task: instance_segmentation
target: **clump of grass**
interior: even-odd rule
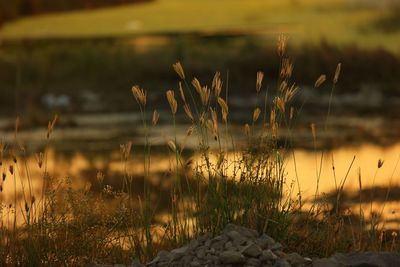
[[[230,222],[256,229],[288,244],[288,249],[311,255],[326,256],[337,250],[364,249],[374,247],[385,238],[377,220],[370,222],[369,236],[364,233],[366,224],[360,204],[359,221],[355,222],[350,211],[341,209],[345,184],[354,161],[350,162],[347,173],[340,181],[336,181],[334,161],[332,157],[332,166],[336,188],[333,206],[321,195],[317,186],[310,210],[304,210],[304,203],[298,177],[288,177],[285,168],[286,158],[295,156],[290,139],[300,108],[294,105],[293,101],[299,89],[291,80],[294,67],[286,52],[287,38],[282,35],[278,41],[277,53],[280,58],[280,69],[276,88],[272,91],[265,84],[263,71],[257,72],[255,82],[256,101],[246,123],[242,127],[242,139],[236,139],[230,115],[228,76],[224,82],[220,72],[216,72],[210,85],[206,85],[196,78],[190,78],[179,61],[172,66],[179,78],[177,89],[170,89],[165,93],[171,114],[162,114],[164,119],[170,119],[173,129],[172,136],[168,137],[165,143],[171,162],[170,170],[164,177],[170,179],[167,216],[162,219],[158,218],[160,200],[157,189],[152,183],[152,141],[150,133],[158,123],[161,114],[155,109],[151,112],[146,90],[138,86],[132,87],[132,94],[139,107],[144,135],[143,153],[135,155],[143,158],[143,176],[139,179],[127,171],[136,145],[131,141],[120,145],[122,172],[121,189],[115,189],[105,183],[106,174],[98,172],[95,181],[80,189],[74,189],[72,179],[57,179],[48,172],[48,151],[57,117],[49,122],[45,137],[46,143],[45,149],[36,153],[37,167],[41,171],[42,187],[40,193],[33,192],[26,150],[18,138],[18,120],[16,124],[14,144],[10,147],[0,142],[0,161],[2,168],[1,194],[5,179],[12,179],[14,198],[10,204],[1,203],[0,241],[3,248],[0,252],[0,265],[81,265],[97,261],[101,263],[129,262],[135,257],[144,262],[152,259],[159,250],[174,248],[201,234],[208,233],[217,234]],[[186,115],[188,127],[184,140],[178,138],[177,126],[180,112]],[[327,131],[334,88],[338,81],[341,69],[340,63],[334,75],[327,116],[323,129]],[[316,157],[316,178],[318,184],[321,177],[322,151],[320,159]],[[321,75],[315,82],[315,88],[321,87],[327,80],[327,75]],[[316,151],[317,127],[312,123],[311,130]],[[185,148],[189,139],[195,140],[196,147],[192,150]],[[398,241],[394,235],[389,243],[390,249],[395,249]],[[289,130],[289,139],[282,140],[281,130]],[[22,199],[17,198],[17,183],[21,183]],[[294,184],[297,180],[298,192],[293,198]],[[139,182],[142,186],[138,195],[134,189]],[[93,185],[101,189],[99,194],[92,192]],[[10,153],[6,163],[3,159],[6,151]],[[360,193],[362,190],[361,173],[359,177]],[[378,170],[384,164],[380,160]]]

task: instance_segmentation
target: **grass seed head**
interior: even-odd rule
[[[280,72],[280,77],[283,79],[288,79],[292,76],[293,68],[293,64],[290,59],[286,58],[285,57],[282,61],[282,66]]]
[[[316,138],[316,127],[315,123],[311,123],[310,127],[311,127],[312,134],[314,141]]]
[[[294,84],[289,88],[287,88],[287,90],[285,92],[284,99],[284,103],[287,103],[291,101],[294,96],[295,96],[298,91],[298,87]]]
[[[338,81],[340,75],[341,69],[341,63],[339,63],[336,68],[335,74],[334,77],[333,82],[335,85]]]
[[[324,75],[320,75],[318,79],[317,79],[315,83],[314,88],[319,88],[326,80],[326,75],[322,74]]]
[[[169,104],[171,108],[172,113],[175,115],[177,111],[177,102],[174,95],[174,91],[172,90],[168,90],[166,93],[167,99]]]
[[[206,106],[207,106],[210,98],[211,92],[211,91],[207,86],[203,86],[200,93],[200,97],[203,105]]]
[[[286,51],[288,37],[286,35],[282,34],[278,36],[277,47],[277,52],[280,57],[283,57],[285,55]]]
[[[154,109],[152,119],[152,124],[154,127],[157,123],[159,119],[159,114],[156,109],[155,111]]]
[[[201,94],[202,88],[202,87],[198,79],[196,78],[194,78],[192,82],[192,84],[196,90],[199,95]]]
[[[259,93],[261,89],[263,80],[264,78],[264,73],[260,71],[258,72],[257,73],[256,85],[256,89],[257,93]]]
[[[381,168],[383,166],[384,162],[383,160],[379,159],[378,162],[378,168]]]
[[[222,84],[223,84],[220,77],[221,76],[220,72],[216,72],[213,79],[212,85],[212,89],[214,90],[216,98],[217,97],[219,97],[222,89]]]
[[[121,144],[120,147],[121,154],[124,160],[127,160],[128,159],[131,152],[132,146],[132,142],[130,141],[125,144]]]
[[[226,104],[225,100],[219,97],[218,97],[217,101],[220,106],[222,115],[222,119],[225,124],[227,122],[227,118],[229,111],[228,105]]]
[[[105,176],[103,172],[99,171],[98,170],[96,177],[99,183],[102,184],[104,180]]]
[[[256,122],[258,119],[261,112],[260,108],[257,107],[254,111],[253,114],[253,122]]]
[[[279,111],[283,114],[285,113],[285,104],[284,100],[280,97],[275,97],[275,101],[274,99],[275,104]]]
[[[45,155],[41,152],[37,153],[36,153],[35,157],[36,156],[37,163],[39,168],[42,168],[44,156]]]
[[[138,86],[136,85],[132,87],[132,91],[133,95],[135,98],[138,104],[142,107],[144,107],[146,104],[146,91]]]
[[[183,107],[186,114],[193,124],[194,121],[194,118],[190,108],[188,104],[186,102]]]
[[[218,135],[218,122],[217,115],[216,111],[212,108],[210,106],[210,110],[212,122],[212,131],[214,135],[214,138],[217,139]]]
[[[251,137],[250,136],[250,131],[251,133],[249,124],[246,123],[244,127],[244,131],[247,138]]]
[[[47,139],[51,137],[50,136],[52,133],[54,129],[56,123],[58,119],[58,115],[56,113],[53,119],[53,120],[48,122],[47,138]]]
[[[294,107],[290,107],[289,120],[292,120],[294,116],[294,110],[295,112]]]
[[[177,63],[173,64],[173,67],[175,71],[182,80],[185,80],[185,74],[182,66],[180,62],[178,61]]]
[[[183,83],[179,82],[179,89],[181,98],[184,103],[186,103],[186,100],[183,89],[182,84]]]
[[[167,141],[169,142],[167,143],[170,149],[174,152],[176,152],[177,151],[176,146],[174,141],[170,140],[171,141]]]

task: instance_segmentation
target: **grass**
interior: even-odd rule
[[[357,44],[362,48],[371,49],[382,47],[392,52],[399,53],[397,45],[400,41],[400,31],[393,30],[393,23],[389,23],[391,31],[387,34],[385,23],[380,23],[395,16],[390,8],[369,7],[361,3],[356,7],[344,0],[312,1],[284,1],[273,1],[253,0],[249,1],[231,0],[222,0],[217,2],[210,0],[159,0],[147,4],[133,5],[101,9],[92,11],[81,11],[47,15],[26,18],[6,24],[0,31],[0,36],[5,40],[28,39],[40,39],[112,37],[125,37],[142,35],[196,33],[205,34],[232,33],[253,33],[270,36],[283,32],[293,37],[293,43],[319,43],[321,39],[338,46]]]
[[[166,91],[166,101],[170,108],[170,123],[176,128],[177,113],[185,113],[190,125],[183,140],[177,138],[176,129],[167,142],[170,169],[163,178],[169,182],[169,195],[166,200],[159,197],[160,189],[151,182],[152,150],[150,134],[158,124],[159,113],[149,103],[147,91],[138,86],[132,87],[132,93],[140,111],[145,141],[142,152],[134,155],[143,159],[143,177],[135,177],[128,171],[132,150],[132,142],[121,144],[122,186],[119,190],[104,183],[104,174],[98,173],[96,181],[80,189],[74,189],[70,179],[60,180],[49,175],[47,168],[47,155],[57,117],[49,122],[46,136],[47,146],[37,154],[37,167],[41,172],[42,186],[40,192],[30,190],[33,178],[26,162],[26,151],[18,137],[18,119],[15,126],[15,143],[0,146],[3,180],[2,186],[10,186],[14,198],[10,205],[1,198],[0,245],[0,265],[82,265],[94,262],[110,263],[121,262],[129,263],[134,257],[147,262],[161,249],[172,249],[204,233],[219,233],[227,223],[235,223],[256,229],[288,245],[288,250],[295,250],[306,255],[327,256],[336,251],[367,249],[398,251],[400,246],[395,236],[381,238],[384,229],[378,223],[379,215],[370,220],[365,217],[361,208],[357,219],[352,212],[339,208],[347,176],[337,178],[336,189],[331,205],[316,189],[314,197],[315,201],[310,208],[304,209],[301,189],[295,191],[285,170],[286,158],[296,156],[290,149],[291,139],[280,141],[281,129],[291,130],[296,121],[298,109],[292,104],[298,90],[292,79],[293,65],[286,53],[286,38],[279,38],[278,53],[281,60],[277,88],[268,90],[262,72],[257,73],[254,89],[258,97],[248,121],[243,127],[244,141],[236,140],[232,137],[229,103],[229,80],[223,80],[217,71],[210,85],[205,85],[196,78],[190,78],[179,62],[172,65],[179,78],[177,88]],[[164,200],[167,204],[167,214],[160,220],[159,209]],[[332,76],[332,93],[340,75],[340,66]],[[184,148],[190,138],[197,144],[193,151]],[[91,189],[92,185],[99,187],[102,191],[96,195]],[[314,126],[311,133],[315,142],[318,133]],[[20,183],[22,190],[19,199],[16,188]],[[326,120],[322,124],[329,128],[329,111]],[[139,194],[134,192],[138,184],[142,185]],[[315,87],[326,81],[320,78]],[[383,165],[379,162],[376,176]],[[360,192],[363,190],[360,176]],[[354,162],[349,162],[349,171]]]

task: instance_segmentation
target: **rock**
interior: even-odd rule
[[[253,243],[252,243],[243,248],[241,251],[242,254],[249,257],[259,257],[257,256],[261,255],[262,251],[260,247]]]
[[[269,236],[265,234],[262,235],[256,239],[256,243],[263,249],[267,249],[272,247],[275,243],[274,239],[273,239]]]
[[[140,263],[141,262],[137,259],[134,259],[130,265],[129,267],[144,267],[144,265]]]
[[[345,254],[339,253],[335,254],[332,258],[341,264],[348,266],[355,266],[376,267],[374,266],[381,267],[396,267],[400,266],[400,253],[380,252],[356,252],[354,253]]]
[[[157,255],[147,266],[154,267],[162,266],[181,267],[200,267],[204,266],[213,267],[280,267],[344,267],[348,266],[357,267],[395,267],[400,266],[400,254],[396,253],[381,252],[379,253],[367,252],[349,253],[345,254],[337,253],[329,258],[321,259],[315,259],[305,258],[297,253],[287,253],[283,252],[283,246],[279,242],[275,242],[272,238],[265,234],[258,236],[258,232],[239,226],[230,224],[224,229],[223,234],[213,237],[209,233],[191,241],[186,245],[168,252],[166,251],[160,251]],[[144,267],[140,262],[136,260],[129,267]],[[103,265],[94,263],[92,266],[99,267],[112,267],[112,265]],[[113,267],[122,267],[125,265],[116,265]]]
[[[277,260],[273,266],[274,267],[292,267],[287,260],[279,258],[278,260],[277,258]]]
[[[203,246],[199,247],[196,251],[196,257],[200,259],[201,259],[205,258],[206,254],[206,250],[207,248],[208,247]]]
[[[248,266],[252,266],[256,267],[261,266],[261,260],[260,260],[256,258],[249,258],[248,260],[247,258],[246,265]]]
[[[339,263],[336,260],[325,258],[321,259],[314,259],[312,263],[312,266],[315,267],[344,267],[344,265]]]
[[[273,251],[282,250],[283,248],[282,244],[278,242],[274,243],[271,247],[268,247]]]
[[[290,264],[290,265],[295,267],[300,266],[307,263],[307,261],[301,256],[297,253],[288,253],[285,258]]]
[[[239,233],[241,235],[247,238],[255,238],[258,236],[258,232],[255,230],[247,228],[233,224],[226,224],[228,225],[224,228],[223,233],[227,234],[228,232],[235,231]]]
[[[229,264],[238,264],[243,263],[245,262],[245,258],[240,252],[232,251],[225,251],[220,254],[219,258],[222,263]]]
[[[265,250],[263,250],[261,255],[260,258],[260,259],[262,262],[273,261],[277,260],[279,258],[269,249]]]
[[[238,232],[234,230],[227,232],[227,234],[226,234],[232,241],[235,246],[239,246],[244,244],[246,242],[246,238],[245,238]]]

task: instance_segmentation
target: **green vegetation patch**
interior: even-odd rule
[[[87,11],[82,11],[30,17],[6,24],[0,32],[1,37],[6,40],[25,39],[70,38],[119,37],[154,34],[171,34],[194,33],[208,34],[233,33],[254,33],[264,35],[275,35],[282,32],[293,36],[291,43],[318,42],[323,38],[329,42],[340,45],[355,43],[365,48],[383,47],[392,51],[398,52],[398,44],[400,40],[400,32],[394,32],[389,35],[380,28],[372,26],[374,22],[382,18],[385,14],[380,7],[365,7],[360,4],[356,5],[344,0],[314,1],[274,1],[254,0],[249,1],[233,0],[194,0],[190,1],[178,0],[160,0],[138,5],[130,5]]]

